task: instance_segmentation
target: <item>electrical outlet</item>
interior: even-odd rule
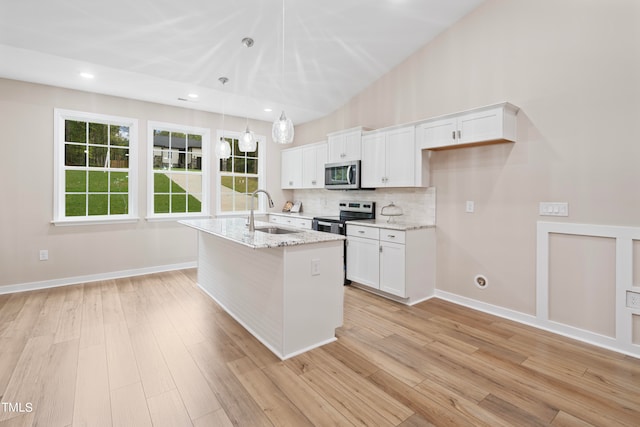
[[[44,261],[48,260],[48,250],[40,250],[39,253],[39,259],[40,261]]]
[[[320,275],[320,260],[318,259],[312,259],[311,262],[311,275],[314,276]]]
[[[627,291],[626,294],[626,306],[629,308],[640,309],[640,292]]]

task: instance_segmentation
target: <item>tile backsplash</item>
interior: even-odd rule
[[[353,190],[347,191],[319,189],[321,190],[293,190],[293,200],[301,200],[303,212],[327,215],[338,215],[338,201],[345,200],[372,201],[376,202],[376,217],[380,217],[380,212],[382,207],[392,202],[403,210],[402,220],[408,222],[435,223],[436,205],[436,187],[426,188],[401,188],[366,190]]]

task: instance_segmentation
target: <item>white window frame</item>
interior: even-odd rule
[[[222,174],[220,170],[220,159],[215,157],[216,181],[216,216],[222,217],[229,216],[239,216],[248,214],[250,210],[229,212],[222,212],[221,203],[221,180]],[[266,189],[266,175],[265,171],[266,153],[266,137],[262,135],[255,135],[259,150],[258,161],[258,188]],[[225,138],[239,139],[243,136],[241,132],[227,131],[217,130],[216,139],[217,143],[224,134]],[[263,214],[267,213],[266,208],[266,197],[258,197],[258,203],[254,210],[255,214]]]
[[[111,223],[134,222],[138,221],[137,202],[138,187],[137,183],[138,165],[137,157],[138,141],[138,119],[131,118],[54,108],[54,201],[53,224],[60,225],[105,224]],[[129,168],[120,170],[128,172],[128,214],[108,215],[65,216],[65,184],[67,167],[65,163],[65,120],[87,121],[86,122],[125,126],[129,126]]]
[[[210,217],[210,205],[209,198],[210,190],[209,186],[210,180],[210,134],[211,132],[209,128],[196,127],[164,122],[153,121],[149,121],[147,128],[147,145],[149,153],[147,157],[147,220],[174,220],[183,219],[206,218]],[[154,134],[154,130],[162,130],[177,133],[196,134],[202,136],[202,168],[200,173],[202,177],[202,189],[201,212],[154,213]]]

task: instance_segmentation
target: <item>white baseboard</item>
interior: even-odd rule
[[[163,272],[197,267],[197,262],[190,262],[126,270],[88,275],[63,278],[12,285],[0,286],[0,294],[6,294],[44,289],[92,282],[104,280],[109,280],[127,277],[131,277],[143,275]]]
[[[621,348],[615,339],[578,328],[563,324],[547,320],[539,319],[535,316],[486,303],[440,290],[435,290],[435,297],[460,305],[503,318],[527,325],[563,336],[613,351],[631,356],[636,358],[640,358],[640,354],[633,349]]]

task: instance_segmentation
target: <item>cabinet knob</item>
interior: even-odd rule
[[[314,180],[310,182],[313,184],[311,185],[316,185],[316,181]]]
[[[293,185],[293,181],[289,181],[289,185]]]

